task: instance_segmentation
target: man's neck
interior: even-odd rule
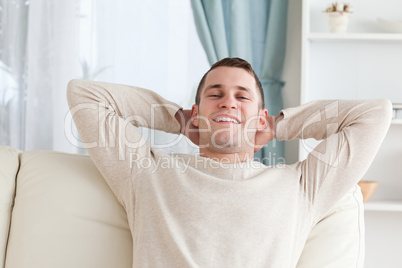
[[[225,153],[213,151],[209,150],[209,148],[202,148],[204,149],[200,149],[200,156],[208,158],[210,158],[215,161],[228,164],[231,164],[244,162],[250,159],[253,159],[254,155],[254,154],[253,150],[240,152],[229,153]]]

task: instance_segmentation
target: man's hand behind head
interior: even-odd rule
[[[181,126],[181,130],[180,132],[193,142],[195,145],[199,146],[199,134],[198,127],[197,127],[192,124],[191,117],[191,110],[180,110],[175,114],[175,118],[177,119]]]
[[[258,152],[267,142],[276,138],[276,126],[278,122],[282,119],[283,119],[283,115],[272,116],[268,115],[267,116],[267,122],[268,122],[267,126],[263,129],[256,132],[254,152]]]

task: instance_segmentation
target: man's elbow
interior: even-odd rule
[[[74,105],[77,98],[77,94],[79,91],[80,85],[81,85],[83,80],[77,79],[73,79],[69,81],[67,85],[67,92],[66,92],[68,104],[69,104],[70,108]]]
[[[378,100],[380,101],[379,105],[382,107],[381,111],[383,120],[388,124],[390,124],[392,119],[392,111],[393,109],[391,101],[388,99],[384,99],[386,98]]]

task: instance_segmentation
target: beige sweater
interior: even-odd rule
[[[277,139],[282,140],[314,138],[318,140],[325,139],[305,160],[294,164],[268,167],[252,160],[236,164],[222,164],[201,156],[167,154],[151,148],[137,127],[142,126],[179,134],[179,124],[173,116],[180,107],[147,90],[131,86],[79,80],[72,80],[68,86],[68,100],[75,123],[91,157],[127,213],[133,241],[133,267],[286,267],[295,267],[309,233],[313,227],[331,208],[367,171],[388,129],[391,118],[391,103],[387,100],[332,100],[316,101],[298,107],[283,110],[284,118],[277,126]]]

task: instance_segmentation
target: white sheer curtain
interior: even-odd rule
[[[0,0],[0,145],[7,145],[19,148],[23,148],[25,143],[25,102],[27,71],[26,46],[28,7],[29,2],[24,0],[16,0],[12,1],[6,0]]]
[[[164,97],[188,109],[194,101],[196,87],[202,75],[209,69],[209,65],[196,31],[190,1],[184,0],[176,0],[126,1],[120,0],[113,2],[105,0],[87,0],[81,2],[81,47],[80,60],[87,72],[85,79],[93,79],[134,85],[154,90]],[[172,141],[177,137],[157,132],[147,133],[155,147]],[[183,142],[165,151],[188,152],[195,148],[190,143]]]
[[[69,80],[79,75],[79,67],[77,59],[78,49],[78,37],[77,32],[79,28],[79,1],[68,1],[36,0],[30,2],[27,49],[28,53],[28,80],[26,126],[26,150],[42,149],[50,149],[69,152],[76,152],[75,148],[69,143],[64,134],[64,118],[69,109],[66,100],[66,86]]]
[[[205,53],[199,41],[192,16],[191,6],[188,0],[150,0],[146,1],[120,0],[115,1],[103,0],[36,0],[30,2],[29,9],[28,38],[27,46],[28,82],[26,104],[26,125],[25,137],[26,145],[21,148],[26,150],[39,149],[49,149],[68,152],[81,152],[75,145],[80,145],[76,138],[72,138],[73,132],[70,127],[65,91],[68,81],[73,78],[79,78],[135,85],[151,89],[188,109],[193,102],[196,87],[202,75],[209,67]],[[175,137],[158,133],[154,142],[155,146]],[[195,149],[186,142],[182,142],[173,149],[177,151],[186,151]]]

